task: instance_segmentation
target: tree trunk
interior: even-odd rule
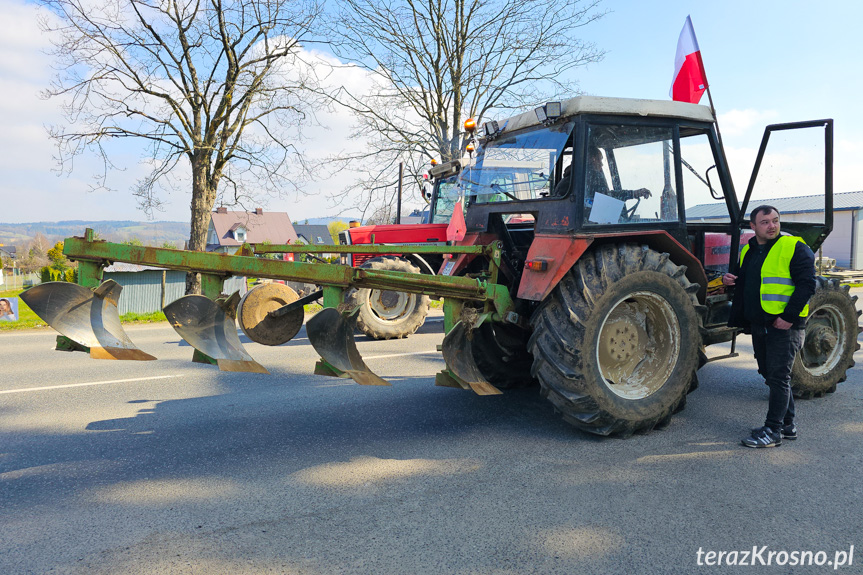
[[[190,233],[188,249],[194,251],[205,251],[207,243],[207,235],[211,219],[211,215],[216,196],[215,187],[208,175],[208,162],[206,158],[195,157],[192,161],[193,187],[192,191]],[[188,272],[186,279],[186,294],[199,294],[201,286],[200,273]]]

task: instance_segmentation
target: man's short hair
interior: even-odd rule
[[[767,214],[774,211],[778,214],[776,215],[781,215],[778,209],[773,206],[769,205],[760,205],[752,210],[750,213],[750,222],[755,223],[758,215],[762,213]]]

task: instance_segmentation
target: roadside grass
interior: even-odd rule
[[[163,322],[168,320],[165,315],[162,311],[143,313],[139,313],[131,312],[120,316],[121,323],[129,323],[133,324],[150,323]]]

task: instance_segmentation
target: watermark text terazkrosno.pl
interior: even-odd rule
[[[834,570],[854,564],[854,545],[850,545],[848,550],[837,550],[833,552],[805,550],[773,550],[766,546],[754,546],[750,549],[725,551],[706,550],[700,546],[696,554],[696,561],[698,566],[825,566],[832,567]]]

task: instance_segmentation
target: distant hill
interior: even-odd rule
[[[47,237],[52,241],[59,241],[67,237],[83,235],[86,228],[92,228],[105,240],[120,242],[137,239],[146,245],[160,245],[167,241],[179,247],[183,246],[189,235],[189,223],[162,221],[157,222],[72,220],[70,221],[22,223],[0,223],[0,243],[8,245],[22,245],[40,233]]]

